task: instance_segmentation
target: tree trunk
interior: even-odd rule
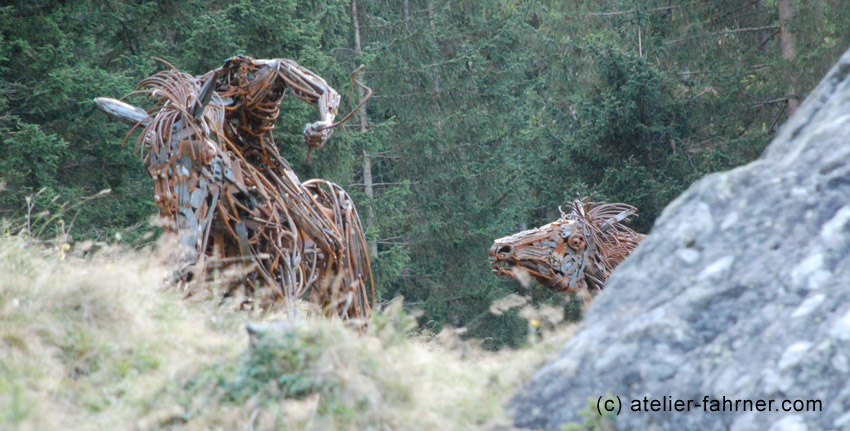
[[[434,17],[434,5],[432,0],[429,0],[427,4],[430,28],[431,26],[432,47],[434,51],[437,51],[439,44],[437,40],[437,34],[436,25]],[[437,94],[441,91],[441,85],[439,71],[436,61],[432,61],[432,69],[434,84],[434,89]],[[432,60],[435,60],[434,56],[432,56]]]
[[[367,206],[366,221],[366,225],[370,227],[374,225],[375,221],[374,211],[372,207],[372,201],[374,198],[374,192],[371,163],[371,157],[364,147],[363,152],[363,167],[364,191],[369,201]],[[354,29],[354,49],[358,57],[362,51],[359,21],[357,6],[357,0],[352,0],[352,21]],[[360,128],[360,132],[364,133],[368,131],[368,119],[365,104],[359,111]],[[369,252],[371,257],[377,257],[377,243],[373,242],[369,242]],[[358,89],[359,99],[363,97],[362,89]],[[361,71],[361,80],[363,75]]]
[[[428,0],[427,7],[429,19],[429,23],[431,30],[431,43],[432,47],[431,64],[431,69],[433,84],[435,94],[434,101],[434,107],[436,110],[437,116],[436,127],[439,134],[442,134],[443,130],[442,118],[440,114],[441,110],[439,102],[441,89],[441,82],[439,70],[437,63],[439,44],[434,16],[434,5],[433,0]]]
[[[409,0],[404,0],[402,9],[403,13],[403,17],[405,22],[409,21]]]
[[[799,96],[796,94],[795,83],[795,79],[793,71],[793,62],[796,57],[796,43],[794,34],[790,31],[789,26],[791,20],[794,14],[794,7],[793,0],[778,0],[778,4],[780,25],[780,41],[782,58],[789,63],[786,67],[785,78],[789,85],[787,93],[787,106],[788,116],[792,115],[800,104]]]
[[[769,39],[771,38],[771,31],[766,29],[761,31],[761,41],[759,47],[765,55],[768,53],[770,49]],[[763,0],[756,0],[754,5],[756,12],[759,17],[759,22],[765,26],[770,24],[766,18],[765,15]]]

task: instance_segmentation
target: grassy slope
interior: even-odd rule
[[[85,259],[71,255],[60,261],[57,250],[25,246],[20,238],[0,237],[0,430],[121,430],[144,429],[207,430],[330,430],[334,429],[381,430],[441,430],[488,429],[507,421],[501,409],[513,390],[569,337],[572,328],[562,329],[521,350],[485,352],[447,332],[431,337],[411,335],[414,319],[402,313],[397,303],[374,317],[369,335],[360,335],[336,322],[319,319],[302,319],[256,339],[250,349],[245,323],[284,319],[276,313],[233,312],[206,301],[190,303],[160,289],[166,272],[153,253],[107,249]]]

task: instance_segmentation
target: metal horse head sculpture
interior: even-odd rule
[[[200,76],[185,74],[163,61],[170,68],[141,81],[135,94],[145,95],[155,103],[148,111],[114,99],[95,98],[96,105],[109,116],[134,125],[127,136],[142,126],[137,145],[155,184],[154,199],[163,217],[172,221],[180,244],[181,267],[177,274],[180,282],[204,278],[207,269],[229,262],[241,263],[250,269],[243,284],[249,291],[245,301],[256,295],[272,301],[285,300],[294,313],[294,300],[310,292],[310,300],[330,315],[363,320],[370,314],[374,293],[368,250],[357,211],[351,198],[340,186],[320,179],[302,183],[280,154],[272,136],[282,97],[287,93],[319,108],[320,120],[306,125],[302,141],[312,149],[324,146],[335,128],[352,114],[335,123],[341,96],[320,77],[288,59],[258,60],[240,56],[227,60],[222,67]],[[352,81],[369,92],[355,110],[372,94],[355,78],[362,66],[352,74]]]
[[[621,223],[637,213],[635,208],[624,204],[591,203],[586,200],[576,199],[558,220],[538,228],[524,231],[496,240],[490,250],[489,259],[495,274],[521,278],[527,273],[547,288],[557,291],[578,294],[585,302],[603,289],[609,275],[617,265],[623,261],[644,237]]]

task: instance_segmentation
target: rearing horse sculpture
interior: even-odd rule
[[[179,72],[175,67],[161,60],[168,68],[140,82],[133,95],[147,95],[155,104],[147,111],[114,99],[98,98],[94,102],[106,114],[134,125],[127,136],[142,126],[137,145],[155,185],[154,199],[164,219],[173,220],[180,247],[179,280],[203,279],[209,267],[235,261],[250,267],[245,284],[251,293],[275,301],[284,300],[294,312],[294,300],[309,292],[311,301],[323,309],[326,314],[364,321],[370,312],[375,294],[367,246],[352,198],[338,185],[322,180],[301,181],[280,154],[272,136],[283,96],[287,93],[319,108],[320,120],[306,125],[302,141],[312,149],[324,146],[334,130],[371,96],[371,90],[355,79],[362,66],[352,74],[352,82],[367,91],[367,96],[341,122],[335,122],[340,101],[340,95],[320,77],[289,59],[258,60],[238,55],[224,62],[223,66],[198,77]]]
[[[490,250],[490,261],[494,274],[521,277],[526,274],[533,277],[541,284],[552,290],[568,293],[576,293],[585,303],[603,289],[608,277],[615,267],[625,259],[644,237],[621,223],[636,213],[636,208],[623,204],[590,203],[587,199],[575,199],[558,220],[538,228],[524,231],[496,240]]]

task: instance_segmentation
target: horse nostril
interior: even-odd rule
[[[497,249],[497,253],[507,254],[512,252],[512,246],[508,245],[503,245],[505,246],[502,246]]]

